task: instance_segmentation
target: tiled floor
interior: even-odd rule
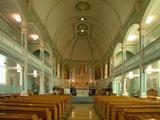
[[[93,106],[92,104],[74,104],[73,107],[71,114],[68,119],[69,120],[100,120],[97,116],[94,111]]]

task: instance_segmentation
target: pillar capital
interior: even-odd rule
[[[22,33],[26,33],[27,31],[27,22],[23,21],[22,21],[21,25],[21,29]]]
[[[122,45],[121,49],[123,50],[121,51],[126,51],[127,47],[124,45]]]
[[[143,24],[140,24],[139,29],[139,33],[140,31],[142,35],[145,35],[146,33],[146,29]]]

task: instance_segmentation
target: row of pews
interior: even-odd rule
[[[96,111],[99,115],[102,120],[160,120],[160,102],[159,100],[143,99],[134,98],[121,96],[95,96],[94,99],[94,107]]]
[[[71,106],[71,97],[68,95],[37,95],[33,96],[27,96],[5,97],[0,97],[0,120],[59,120],[69,113]]]

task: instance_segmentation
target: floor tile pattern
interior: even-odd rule
[[[100,120],[95,113],[94,108],[93,110],[93,105],[91,104],[74,104],[73,107],[72,111],[68,119],[69,120]]]

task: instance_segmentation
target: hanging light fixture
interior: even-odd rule
[[[147,17],[145,22],[147,23],[145,24],[149,24],[152,23],[153,19],[153,16],[149,16]]]
[[[18,73],[19,71],[19,74],[22,70],[21,66],[19,66],[21,65],[17,63],[16,68]]]
[[[131,72],[133,71],[129,72],[128,77],[129,79],[133,79],[133,72]]]
[[[38,40],[39,38],[40,37],[36,34],[31,34],[30,37],[34,40]]]
[[[19,23],[22,21],[21,16],[18,14],[13,14],[13,18]]]
[[[82,21],[84,21],[86,19],[82,17],[82,18],[79,19]]]
[[[36,70],[33,71],[33,76],[36,78],[38,74]]]

